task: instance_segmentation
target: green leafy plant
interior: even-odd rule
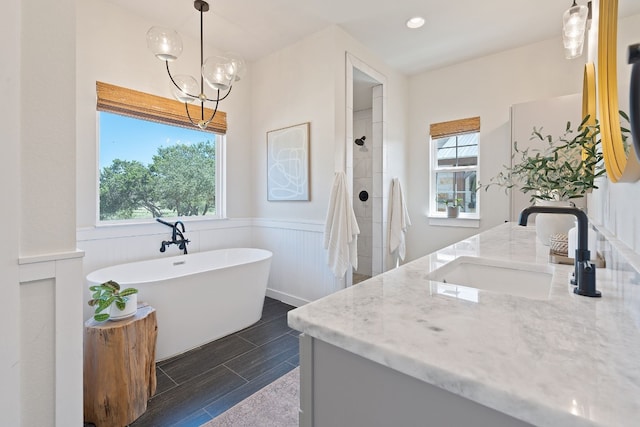
[[[512,167],[504,166],[504,170],[490,180],[490,184],[478,185],[477,190],[483,187],[487,189],[493,186],[501,186],[507,190],[515,187],[524,193],[530,195],[530,202],[537,200],[558,200],[565,201],[583,196],[592,189],[598,188],[595,179],[604,174],[603,154],[600,149],[600,124],[593,126],[586,125],[590,116],[586,116],[576,130],[572,130],[571,123],[567,122],[564,134],[557,138],[542,134],[542,129],[534,128],[530,139],[541,142],[540,146],[520,150],[515,142],[512,157]],[[620,112],[625,119],[627,114]],[[623,128],[623,132],[629,132]]]
[[[462,207],[463,199],[461,198],[456,198],[454,199],[444,200],[445,206],[449,207]]]
[[[90,306],[95,307],[94,319],[99,322],[106,321],[110,316],[109,311],[105,312],[114,302],[120,310],[124,310],[129,295],[135,294],[139,291],[134,288],[128,288],[121,290],[119,284],[112,280],[110,280],[99,285],[94,285],[89,288],[92,293],[93,291],[92,298],[88,303]]]
[[[449,199],[443,198],[439,198],[435,200],[439,203],[443,204],[447,207],[454,207],[458,206],[462,207],[463,205],[463,199],[461,198]]]

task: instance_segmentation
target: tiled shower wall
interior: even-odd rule
[[[359,146],[353,143],[353,205],[360,231],[358,238],[358,267],[356,273],[372,276],[372,257],[373,235],[372,221],[373,215],[373,149],[372,126],[372,109],[368,109],[354,112],[353,122],[354,140],[366,136],[364,145]],[[365,192],[368,198],[365,202],[360,199],[360,194]]]

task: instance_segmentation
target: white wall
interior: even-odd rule
[[[322,266],[319,272],[305,276],[302,285],[297,274],[283,274],[269,285],[272,290],[283,295],[293,295],[300,300],[312,300],[341,288],[345,285],[327,273],[326,254],[322,246],[322,225],[326,216],[334,172],[345,169],[346,145],[347,141],[345,71],[346,51],[354,55],[387,78],[388,109],[385,119],[386,126],[385,149],[389,175],[405,177],[404,141],[406,124],[406,78],[383,63],[339,27],[335,26],[325,29],[256,62],[253,69],[252,121],[253,139],[254,203],[253,216],[259,220],[254,230],[254,241],[259,246],[268,245],[274,237],[272,228],[259,225],[260,221],[279,220],[279,238],[290,238],[295,234],[299,242],[307,242],[305,264]],[[310,121],[310,171],[311,199],[304,202],[268,202],[266,196],[266,131]],[[291,241],[291,245],[281,248],[279,255],[288,260],[296,260],[300,254],[294,252],[298,244]],[[388,181],[382,187],[388,192]]]
[[[2,341],[0,348],[0,390],[0,424],[11,426],[20,426],[20,333],[18,321],[20,314],[20,291],[18,266],[20,230],[24,225],[20,215],[20,188],[21,176],[19,167],[21,138],[21,113],[15,102],[0,102],[0,130],[3,140],[3,165],[0,169],[0,182],[10,184],[0,186],[0,195],[3,201],[4,215],[12,220],[11,226],[5,227],[4,234],[7,244],[0,245],[0,271],[3,277],[3,310],[0,310],[0,322],[3,326]],[[19,100],[21,95],[20,56],[22,47],[21,40],[21,2],[9,2],[3,6],[3,23],[0,27],[0,37],[4,42],[0,44],[0,57],[4,58],[0,73],[0,96],[5,100]]]
[[[76,252],[75,227],[76,142],[75,137],[75,0],[65,0],[55,3],[40,1],[22,3],[21,78],[21,206],[20,249],[21,313],[20,320],[21,342],[21,422],[24,427],[46,423],[58,425],[79,425],[82,420],[82,306],[81,253]]]
[[[22,138],[21,150],[22,186],[22,220],[29,225],[21,231],[21,255],[26,256],[75,249],[75,104],[74,100],[75,62],[75,17],[73,0],[65,0],[54,6],[44,2],[28,2],[23,4],[21,73],[23,81],[21,90]],[[56,23],[48,22],[59,19]]]
[[[252,77],[252,141],[254,181],[253,192],[253,216],[258,218],[303,219],[314,221],[324,221],[334,169],[333,161],[336,142],[334,134],[335,124],[335,79],[334,70],[335,66],[334,47],[331,31],[323,31],[255,62]],[[310,121],[310,153],[309,157],[310,183],[310,202],[268,202],[266,192],[266,131]]]
[[[253,216],[262,220],[253,231],[255,245],[269,249],[275,252],[269,286],[275,296],[289,303],[298,304],[313,300],[340,289],[343,285],[331,274],[326,265],[322,236],[324,219],[329,201],[329,194],[333,180],[335,151],[342,147],[335,135],[336,74],[335,39],[333,28],[315,34],[258,61],[254,65],[252,88],[253,173]],[[310,121],[310,147],[309,162],[310,200],[298,202],[268,202],[266,192],[266,131],[297,124]],[[320,271],[315,274],[297,274],[299,265],[319,265]],[[263,221],[275,219],[282,222],[266,222],[272,226],[262,226]]]
[[[485,182],[498,173],[502,166],[509,163],[510,147],[509,111],[512,104],[581,92],[584,60],[569,61],[564,58],[561,39],[557,38],[529,45],[414,76],[409,81],[409,139],[408,143],[410,180],[409,185],[408,207],[412,221],[407,238],[407,253],[409,259],[414,259],[466,237],[499,224],[508,219],[509,211],[509,199],[500,188],[480,192],[480,229],[430,225],[427,216],[429,201],[429,124],[475,116],[481,117],[479,182]]]
[[[0,424],[10,426],[53,425],[82,425],[82,350],[80,254],[75,252],[75,30],[75,1],[67,0],[54,3],[36,0],[28,3],[11,2],[3,6],[3,24],[0,33],[4,42],[0,48],[4,61],[0,71],[0,93],[5,102],[0,105],[0,125],[3,141],[2,194],[4,212],[9,221],[4,233],[5,243],[0,251],[0,269],[3,278],[2,343],[0,351],[0,395]]]
[[[630,183],[617,183],[613,184],[603,179],[600,190],[595,190],[590,200],[589,209],[590,216],[595,223],[600,225],[632,249],[635,253],[640,254],[640,218],[637,213],[640,209],[640,182]],[[628,106],[630,74],[631,67],[627,63],[627,51],[628,45],[640,42],[640,15],[635,15],[630,17],[620,20],[618,30],[618,81],[620,104],[620,108],[628,112]]]
[[[346,124],[345,107],[345,52],[350,52],[389,79],[389,110],[387,114],[389,125],[385,141],[388,148],[389,163],[393,173],[404,173],[404,135],[406,123],[406,78],[383,63],[339,27],[333,26],[319,32],[254,63],[252,116],[255,181],[254,216],[272,218],[303,218],[324,222],[334,171],[344,170]],[[307,121],[311,122],[311,152],[310,156],[311,182],[311,200],[307,202],[267,202],[266,197],[266,131]]]

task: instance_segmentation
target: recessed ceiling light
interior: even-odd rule
[[[419,28],[423,26],[425,22],[425,19],[419,16],[415,16],[417,17],[413,17],[408,20],[407,19],[406,25],[408,28],[413,29]]]

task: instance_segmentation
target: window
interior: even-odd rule
[[[184,104],[118,87],[98,83],[99,157],[99,221],[142,220],[158,217],[199,217],[216,218],[222,216],[221,159],[224,136],[220,131],[226,129],[226,116],[222,113],[222,120],[217,119],[207,131],[202,131],[185,121]],[[182,107],[182,117],[174,107],[173,102]],[[168,104],[171,109],[162,108]]]
[[[455,204],[460,206],[459,218],[479,218],[478,195],[475,190],[477,185],[479,164],[479,133],[480,121],[478,117],[447,122],[431,124],[431,192],[430,215],[436,217],[446,217],[447,206]]]

